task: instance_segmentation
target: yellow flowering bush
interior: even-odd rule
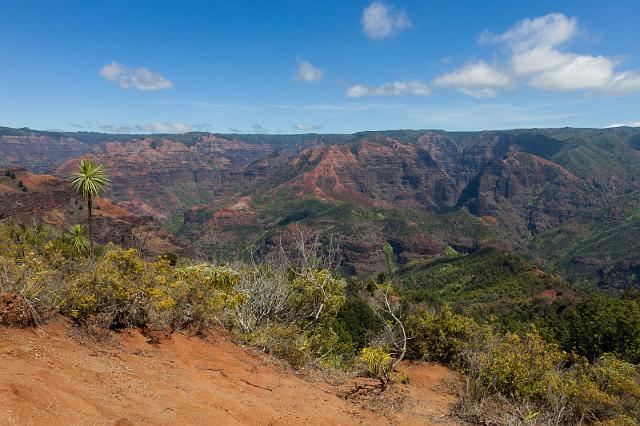
[[[175,302],[174,309],[173,326],[180,328],[190,326],[194,326],[200,331],[216,323],[221,323],[223,314],[234,310],[237,304],[242,302],[246,296],[242,293],[237,292],[236,287],[240,278],[239,273],[228,267],[203,264],[175,268],[175,276],[169,287],[169,293]]]
[[[103,256],[94,261],[86,259],[86,264],[73,279],[66,307],[71,316],[82,322],[88,319],[97,320],[103,326],[108,327],[152,325],[172,329],[195,326],[198,332],[220,321],[222,313],[241,302],[244,296],[235,290],[239,277],[238,273],[230,268],[205,264],[199,264],[177,268],[171,266],[168,261],[161,258],[154,261],[148,261],[141,258],[135,249],[124,249],[110,245]]]
[[[361,350],[358,360],[366,366],[366,370],[369,375],[380,378],[385,378],[391,370],[392,360],[392,356],[382,349],[374,347],[366,347]]]
[[[283,324],[275,323],[261,327],[254,332],[245,335],[245,339],[248,343],[261,348],[262,350],[288,362],[293,368],[299,368],[305,365],[309,360],[308,342],[305,334],[301,328],[295,324]]]
[[[621,360],[610,354],[605,354],[591,364],[582,359],[563,375],[561,386],[561,390],[569,402],[572,411],[591,420],[612,419],[610,424],[639,424],[637,423],[625,423],[625,418],[640,418],[640,367]]]
[[[505,395],[516,399],[539,398],[546,394],[550,385],[557,381],[558,367],[567,357],[565,353],[558,350],[556,346],[543,340],[536,330],[532,330],[521,337],[517,334],[511,333],[499,337],[493,336],[485,342],[486,346],[485,350],[475,354],[469,366],[473,378],[481,384]]]
[[[436,313],[422,309],[407,318],[407,331],[411,338],[408,342],[409,348],[408,356],[411,358],[442,362],[458,366],[460,361],[460,355],[467,347],[473,336],[478,333],[479,327],[472,319],[461,315],[454,314],[449,307],[445,306],[440,312]]]
[[[110,246],[104,256],[94,261],[88,259],[72,281],[67,302],[67,309],[70,315],[81,322],[94,317],[99,318],[100,325],[107,327],[130,326],[142,326],[159,317],[158,312],[173,307],[175,304],[168,292],[171,273],[165,261],[147,262],[140,258],[136,250]]]
[[[44,256],[38,254],[32,250],[23,253],[18,262],[12,255],[0,254],[0,292],[18,293],[30,304],[40,317],[46,316],[50,313],[57,311],[62,301],[61,296],[64,292],[65,278],[63,272],[51,266],[50,261]]]

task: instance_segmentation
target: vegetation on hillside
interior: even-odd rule
[[[383,387],[403,378],[396,370],[400,358],[442,362],[464,373],[468,382],[457,410],[461,417],[493,424],[520,423],[548,424],[608,421],[631,425],[640,418],[640,372],[636,364],[640,350],[640,310],[637,297],[614,301],[604,298],[589,299],[533,326],[529,317],[523,315],[522,326],[513,332],[504,332],[488,318],[469,318],[446,305],[423,304],[402,296],[382,275],[377,281],[346,281],[333,273],[331,255],[315,240],[300,232],[295,256],[291,251],[258,264],[211,264],[167,257],[144,258],[135,250],[111,245],[99,246],[93,259],[77,248],[87,246],[73,241],[82,235],[79,229],[59,236],[45,228],[10,224],[0,227],[0,291],[19,299],[25,325],[35,324],[58,312],[73,318],[78,325],[95,331],[140,326],[152,341],[179,329],[205,334],[212,326],[224,326],[235,332],[238,338],[290,363],[295,368],[313,364],[322,368],[358,369],[381,380]],[[528,269],[512,259],[501,265],[518,274]],[[0,322],[9,322],[4,305]],[[466,290],[456,294],[475,294]],[[492,272],[501,277],[499,268]]]
[[[485,320],[492,318],[504,327],[511,330],[517,329],[539,317],[561,312],[574,303],[581,296],[559,277],[544,272],[514,254],[494,249],[481,249],[469,255],[455,255],[406,266],[398,272],[398,280],[402,283],[405,296],[413,301],[426,303],[431,306],[442,306],[446,303],[458,312],[478,320]]]
[[[556,228],[543,233],[530,243],[529,248],[536,257],[549,259],[546,263],[576,284],[588,288],[596,287],[619,290],[627,288],[640,288],[640,279],[629,274],[619,277],[614,276],[616,265],[622,262],[638,262],[640,249],[640,192],[632,192],[619,199],[606,205],[593,214],[578,217]]]

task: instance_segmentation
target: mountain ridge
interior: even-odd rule
[[[88,132],[62,133],[0,128],[0,167],[24,167],[38,173],[49,173],[59,177],[67,176],[79,158],[89,156],[107,167],[112,178],[112,189],[105,196],[134,215],[153,216],[174,234],[191,240],[199,252],[217,257],[245,256],[273,245],[273,237],[295,222],[341,238],[347,261],[343,268],[351,274],[365,275],[386,270],[390,246],[393,259],[401,264],[442,254],[448,246],[465,253],[490,246],[522,251],[560,271],[567,268],[550,262],[551,250],[536,248],[532,241],[571,223],[599,215],[601,205],[615,205],[640,189],[640,129],[627,127],[608,129],[523,129],[470,132],[448,132],[440,130],[400,130],[359,132],[352,134],[249,135],[196,132],[182,135],[113,135]],[[630,258],[606,258],[601,268],[610,268],[620,261],[636,262],[633,252]],[[587,226],[581,232],[596,232]]]

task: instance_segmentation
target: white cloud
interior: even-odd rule
[[[411,81],[407,82],[399,81],[388,83],[375,87],[370,87],[358,84],[350,86],[347,90],[347,96],[351,97],[374,96],[428,96],[431,92],[427,85],[419,81]]]
[[[618,123],[614,123],[607,126],[606,127],[606,128],[625,127],[640,127],[640,121],[635,121],[637,122]]]
[[[366,96],[369,92],[369,88],[363,85],[358,84],[350,86],[347,90],[347,96],[350,97],[359,97]]]
[[[569,18],[562,14],[558,13],[552,13],[541,17],[524,19],[517,24],[512,28],[503,34],[497,35],[487,32],[483,33],[480,37],[480,43],[507,43],[517,49],[529,49],[539,47],[549,47],[558,45],[568,41],[576,36],[579,30],[578,23],[576,18]]]
[[[509,49],[509,59],[512,73],[517,77],[523,78],[529,85],[543,90],[558,91],[590,90],[609,94],[627,94],[640,89],[640,73],[631,71],[620,72],[615,69],[621,64],[615,58],[599,55],[581,54],[560,50],[560,46],[574,39],[580,33],[577,18],[569,18],[562,14],[555,13],[531,19],[524,19],[505,33],[497,35],[485,33],[480,37],[480,42],[505,43]]]
[[[606,90],[606,87],[612,82],[615,77],[613,62],[607,58],[602,56],[577,55],[573,54],[563,54],[563,61],[558,63],[555,67],[546,69],[544,71],[534,74],[530,82],[532,86],[543,89],[555,91],[569,91],[581,89]]]
[[[323,78],[324,71],[314,66],[314,65],[307,61],[301,60],[303,61],[298,61],[298,67],[296,73],[296,79],[300,81],[311,82],[315,82],[319,81]]]
[[[513,72],[519,76],[526,76],[546,71],[555,70],[570,61],[565,53],[560,52],[552,48],[546,46],[512,52],[510,60]]]
[[[180,134],[189,132],[193,130],[191,126],[181,123],[174,123],[152,122],[151,123],[126,125],[99,125],[98,129],[107,133],[130,134],[156,133],[169,134]]]
[[[307,132],[317,131],[322,129],[322,125],[317,125],[306,123],[299,123],[293,125],[293,129],[296,131]]]
[[[493,97],[497,96],[499,89],[503,89],[512,85],[512,81],[508,75],[487,64],[483,61],[479,61],[465,66],[450,73],[439,76],[433,81],[433,85],[438,86],[453,87],[465,94],[475,97]]]
[[[173,83],[163,76],[148,69],[143,67],[133,68],[115,61],[103,66],[100,70],[100,76],[105,79],[116,84],[124,89],[133,88],[143,91],[153,91],[173,88]]]
[[[606,85],[606,91],[611,94],[618,95],[623,95],[632,92],[640,90],[640,73],[627,71],[616,74],[610,82]]]
[[[372,3],[363,10],[362,19],[363,31],[367,37],[374,39],[383,39],[411,26],[411,22],[405,11],[401,10],[396,10],[391,6],[377,1]]]

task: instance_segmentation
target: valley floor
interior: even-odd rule
[[[447,414],[457,399],[453,390],[458,384],[455,374],[440,365],[417,363],[405,364],[402,368],[409,376],[409,384],[397,384],[381,396],[353,399],[344,396],[357,385],[370,385],[376,382],[363,379],[350,379],[341,385],[305,380],[261,355],[233,344],[227,334],[216,332],[208,340],[177,334],[158,345],[149,344],[140,332],[128,329],[105,341],[98,342],[75,329],[67,320],[60,318],[36,329],[0,328],[0,417],[2,424],[93,425],[215,424],[286,425],[316,424],[325,425],[372,424],[456,424]]]

